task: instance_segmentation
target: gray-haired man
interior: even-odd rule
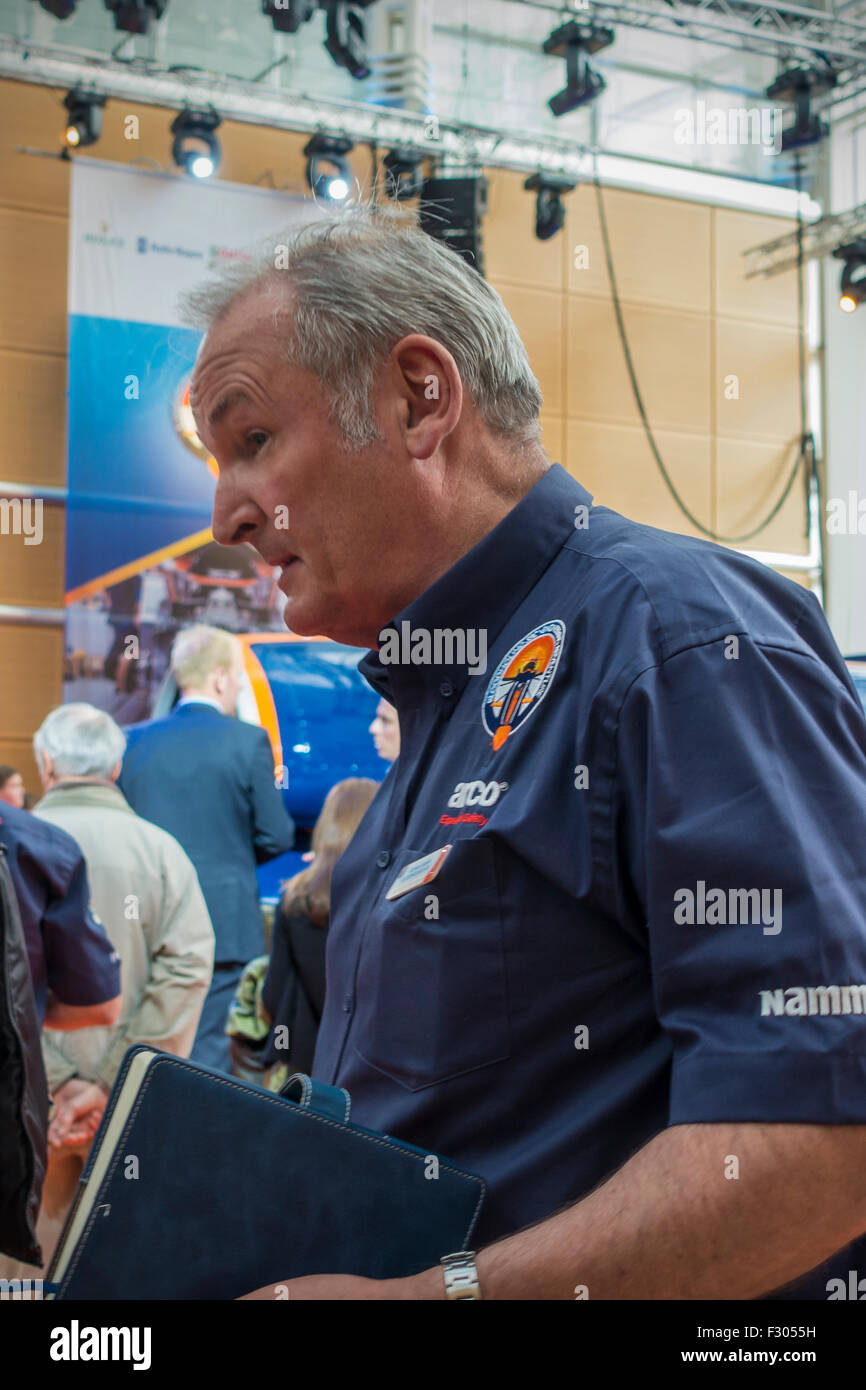
[[[459,258],[429,237],[354,216],[312,224],[195,301],[206,332],[190,394],[201,437],[220,465],[212,528],[222,544],[251,543],[280,574],[291,628],[371,647],[361,670],[399,712],[402,751],[334,874],[326,1003],[312,1071],[351,1092],[356,1120],[457,1160],[489,1180],[475,1270],[468,1251],[408,1279],[377,1281],[322,1274],[288,1283],[295,1298],[749,1298],[781,1289],[866,1231],[866,877],[852,848],[866,841],[866,725],[851,681],[813,596],[742,555],[634,523],[600,506],[539,444],[540,394],[517,331],[499,297]],[[697,927],[676,917],[677,893],[694,880],[717,896],[777,889],[785,904],[784,932],[701,914]],[[480,681],[459,661],[428,656],[453,632],[485,637],[490,667]],[[825,1297],[826,1267],[805,1296]],[[412,637],[393,663],[394,632]],[[854,1249],[836,1258],[856,1269]]]
[[[34,814],[68,832],[80,845],[86,862],[93,904],[122,963],[123,1008],[116,1026],[43,1035],[43,1055],[55,1112],[49,1131],[49,1157],[38,1228],[46,1261],[50,1258],[112,1083],[127,1047],[143,1042],[180,1056],[189,1056],[212,973],[215,935],[191,859],[171,835],[135,814],[115,784],[125,748],[125,737],[108,713],[79,702],[55,708],[35,734],[34,747],[45,793]]]

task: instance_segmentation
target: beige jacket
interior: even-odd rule
[[[87,865],[92,905],[120,957],[123,1006],[119,1021],[110,1028],[96,1027],[67,1032],[43,1032],[43,1054],[51,1094],[72,1075],[112,1084],[127,1047],[144,1042],[180,1056],[189,1055],[212,976],[215,946],[212,925],[193,864],[173,836],[135,814],[117,787],[107,782],[72,782],[50,789],[33,813],[69,832],[80,845]]]

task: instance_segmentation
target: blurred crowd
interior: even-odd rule
[[[145,1044],[278,1091],[293,1072],[310,1072],[326,989],[325,954],[334,870],[380,785],[370,778],[351,777],[330,787],[299,871],[284,884],[267,942],[256,867],[288,851],[296,840],[266,731],[235,717],[242,676],[242,648],[234,635],[200,623],[180,631],[171,648],[171,667],[180,695],[170,715],[122,730],[111,715],[87,703],[64,704],[50,713],[33,738],[42,798],[29,797],[20,770],[0,764],[0,863],[10,882],[11,925],[25,946],[30,980],[18,975],[13,1009],[23,1042],[43,1070],[50,1101],[44,1156],[45,1174],[35,1231],[45,1265],[49,1264],[126,1049]],[[395,710],[382,699],[369,730],[381,759],[391,763],[399,754],[399,729]],[[0,1278],[25,1278],[41,1271],[0,1253]]]

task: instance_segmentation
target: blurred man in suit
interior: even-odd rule
[[[168,831],[179,841],[195,865],[217,938],[214,974],[191,1055],[193,1061],[224,1071],[230,1071],[229,1043],[225,1033],[226,1017],[244,965],[266,949],[255,866],[291,849],[295,831],[276,785],[271,747],[265,731],[234,718],[242,675],[242,653],[237,638],[219,629],[196,624],[177,635],[170,662],[182,697],[170,715],[130,730],[119,785],[134,811]]]

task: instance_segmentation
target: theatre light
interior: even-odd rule
[[[59,20],[64,20],[70,18],[75,12],[78,0],[38,0],[41,8]]]
[[[175,163],[193,177],[203,179],[211,177],[219,166],[221,154],[219,142],[215,132],[221,123],[221,118],[214,108],[207,110],[185,110],[176,117],[171,126],[173,137],[172,154]]]
[[[576,186],[575,181],[565,176],[538,173],[529,177],[523,185],[525,189],[536,192],[536,210],[535,235],[540,240],[548,240],[561,230],[565,220],[565,210],[561,200],[562,194],[573,190]]]
[[[825,63],[815,67],[801,65],[782,72],[766,89],[767,99],[788,103],[794,107],[794,123],[782,130],[781,149],[784,154],[818,143],[829,134],[829,126],[811,108],[812,100],[832,90],[837,83],[837,73]]]
[[[104,0],[106,9],[114,14],[115,29],[137,35],[147,34],[152,20],[160,21],[167,7],[168,0]]]
[[[840,296],[839,305],[842,312],[853,313],[861,303],[866,302],[866,239],[861,239],[840,247],[833,252],[833,256],[844,261],[840,284]]]
[[[351,171],[346,156],[353,147],[353,142],[346,137],[333,137],[319,132],[309,140],[303,151],[306,158],[306,176],[309,187],[316,198],[336,203],[344,202],[348,198],[352,183]]]
[[[64,140],[68,149],[81,148],[95,144],[102,133],[103,113],[106,99],[104,95],[86,92],[81,89],[71,90],[63,101],[68,114],[67,123],[64,133]]]
[[[357,11],[368,7],[374,0],[355,0],[350,4],[345,0],[320,0],[326,13],[326,38],[324,46],[337,66],[345,67],[352,77],[360,80],[369,76],[371,71],[366,52],[364,23]]]
[[[422,171],[418,156],[410,150],[395,148],[386,155],[383,161],[383,166],[386,171],[386,190],[389,197],[395,200],[404,200],[416,196],[420,193],[423,183]]]
[[[296,33],[304,23],[310,20],[316,7],[316,0],[261,0],[262,13],[271,19],[274,29],[279,32]]]
[[[543,53],[566,57],[567,84],[565,88],[549,100],[548,105],[555,116],[560,116],[592,101],[607,87],[604,77],[588,64],[587,54],[593,54],[610,45],[614,38],[613,30],[596,24],[569,21],[552,32],[543,45]]]

